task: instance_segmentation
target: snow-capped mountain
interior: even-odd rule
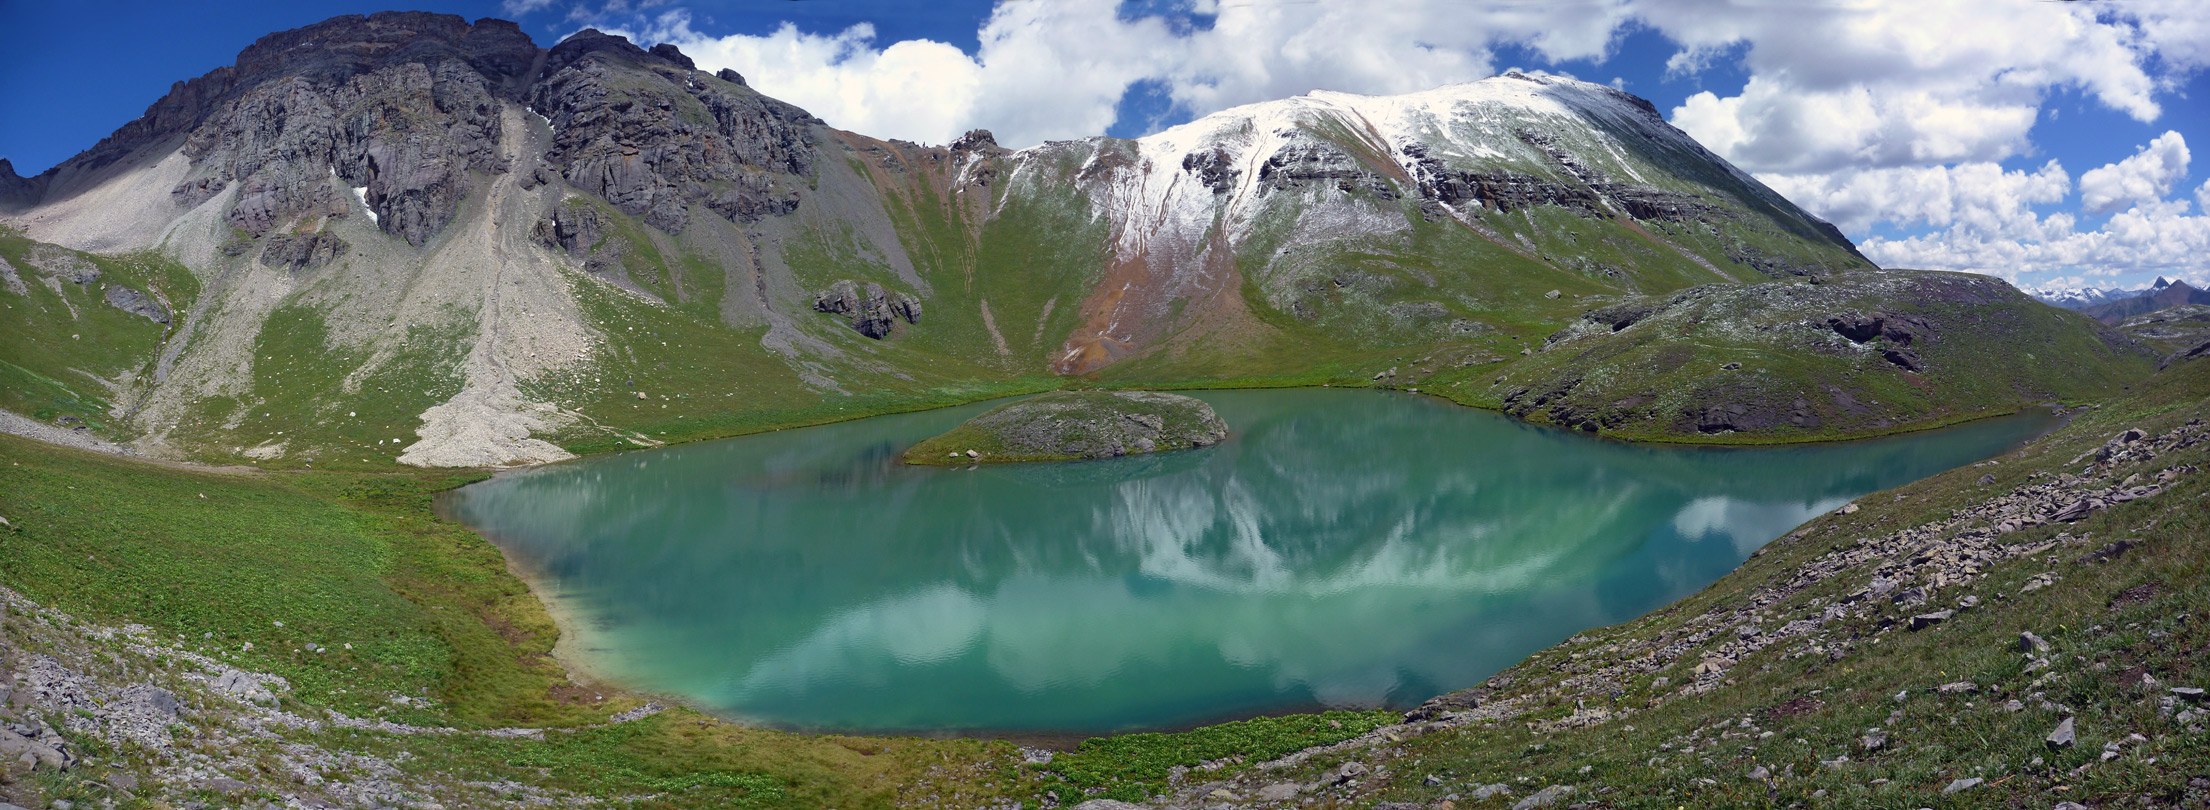
[[[2067,309],[2080,310],[2125,299],[2158,295],[2173,283],[2160,276],[2152,285],[2133,289],[2076,287],[2064,288],[2040,288],[2028,290],[2029,294],[2045,303]]]
[[[843,132],[723,71],[709,75],[678,50],[587,31],[540,50],[513,23],[416,13],[342,17],[260,39],[232,64],[186,82],[93,148],[31,179],[0,163],[0,241],[25,274],[69,282],[0,285],[0,295],[64,298],[0,311],[10,335],[78,334],[81,313],[120,319],[103,355],[64,340],[22,356],[44,379],[101,383],[60,393],[149,449],[270,459],[335,454],[435,465],[507,464],[565,457],[568,448],[686,433],[742,395],[750,407],[832,415],[850,397],[942,398],[975,380],[1038,374],[1148,373],[1193,378],[1289,373],[1320,357],[1379,357],[1406,346],[1524,340],[1579,313],[1581,297],[1662,293],[1700,284],[1839,274],[1872,267],[1840,233],[1694,142],[1643,100],[1603,85],[1518,73],[1391,98],[1324,92],[1226,110],[1142,139],[1091,138],[1008,151],[980,130],[940,148]]]

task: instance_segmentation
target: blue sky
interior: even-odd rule
[[[426,10],[516,19],[543,45],[587,25],[681,46],[706,68],[735,67],[763,91],[797,103],[840,126],[880,136],[944,143],[970,127],[992,128],[1009,147],[1094,134],[1137,136],[1223,108],[1320,89],[1389,94],[1478,79],[1509,68],[1544,70],[1614,84],[1649,99],[1683,129],[1809,209],[1834,221],[1883,265],[1983,271],[2029,285],[2134,286],[2163,273],[2203,282],[2210,249],[2210,161],[2191,154],[2210,141],[2210,27],[2196,0],[2098,0],[2067,4],[2012,0],[1605,0],[1399,0],[1385,5],[1339,0],[959,0],[926,4],[877,0],[468,0],[436,3]],[[382,10],[380,3],[234,1],[213,15],[190,3],[54,4],[4,0],[0,14],[12,46],[0,51],[1,155],[33,174],[93,144],[180,81],[226,63],[257,36],[343,14]]]

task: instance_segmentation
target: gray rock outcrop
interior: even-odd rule
[[[143,317],[156,323],[165,325],[170,323],[171,315],[167,308],[154,298],[139,290],[123,285],[104,285],[103,298],[107,304],[125,312]]]
[[[705,82],[675,48],[647,51],[622,38],[587,29],[564,40],[547,54],[543,77],[530,92],[529,105],[554,124],[554,143],[548,156],[570,185],[607,200],[620,210],[671,234],[687,226],[692,204],[701,204],[732,221],[744,222],[796,209],[799,192],[780,183],[775,175],[810,176],[815,155],[813,128],[820,121],[799,108],[758,94],[734,81]]]
[[[918,300],[901,292],[891,291],[875,283],[860,284],[850,280],[840,280],[818,294],[813,306],[814,311],[846,316],[850,327],[864,336],[879,340],[889,335],[899,319],[908,324],[917,324],[922,314],[922,305]]]
[[[171,193],[180,205],[196,205],[235,182],[238,196],[225,216],[227,224],[256,237],[300,215],[343,213],[350,204],[329,180],[334,176],[359,192],[383,231],[420,247],[450,222],[471,186],[470,172],[497,174],[508,171],[495,148],[501,136],[498,101],[516,98],[539,51],[515,24],[491,19],[471,25],[457,16],[389,11],[364,17],[348,16],[265,37],[241,53],[236,64],[178,85],[143,118],[109,138],[121,147],[187,132],[183,151],[193,162],[193,177]]]
[[[286,234],[271,235],[265,241],[259,262],[272,268],[287,269],[295,273],[320,268],[346,253],[351,246],[339,237],[326,232],[296,235]]]

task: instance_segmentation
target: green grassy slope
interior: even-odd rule
[[[1972,275],[1884,271],[1837,276],[1816,284],[1800,281],[1698,287],[1667,298],[1631,299],[1593,311],[1551,337],[1528,358],[1503,369],[1444,375],[1428,384],[1443,396],[1528,418],[1631,439],[1771,442],[1874,434],[2001,413],[2032,402],[2085,400],[2118,391],[2152,370],[2150,355],[2081,316],[2040,304],[1998,281]],[[1883,318],[1888,328],[1851,336],[1844,322]]]
[[[399,722],[477,728],[518,725],[563,728],[599,722],[641,700],[595,700],[596,690],[575,688],[549,656],[557,631],[524,585],[506,572],[500,552],[466,529],[431,515],[430,493],[471,479],[439,475],[296,473],[237,475],[175,469],[57,449],[0,434],[0,571],[0,585],[87,620],[148,625],[156,636],[244,669],[282,675],[293,684],[284,705],[310,715],[322,709]],[[809,737],[724,725],[680,711],[618,728],[551,733],[545,741],[346,732],[312,739],[322,746],[416,763],[409,766],[478,779],[511,779],[605,796],[643,796],[682,788],[684,795],[638,806],[883,807],[927,764],[965,761],[990,748],[982,743]],[[428,698],[427,704],[395,705],[391,695]],[[64,781],[48,787],[112,795]],[[308,641],[334,649],[305,652]]]
[[[395,763],[409,775],[572,791],[638,807],[889,807],[934,794],[951,806],[971,806],[1018,789],[1007,743],[804,735],[742,727],[681,709],[618,726],[599,726],[643,699],[571,684],[549,654],[558,631],[491,544],[432,513],[431,493],[475,479],[466,474],[218,473],[111,458],[0,436],[0,585],[85,621],[146,624],[154,638],[242,669],[283,675],[292,685],[281,706],[310,718],[327,709],[365,718],[468,729],[521,726],[553,729],[541,739],[304,730],[253,744],[274,747],[300,742]],[[1353,736],[1383,719],[1369,712],[1332,727],[1324,719],[1255,720],[1159,742],[1145,738],[1103,747],[1074,779],[1087,784],[1111,774],[1158,776],[1166,768],[1221,756],[1268,755]],[[143,774],[157,763],[144,752],[101,750],[101,767],[10,785],[0,777],[0,794],[13,798],[121,799],[98,775],[113,770]],[[0,645],[85,644],[83,638],[46,639],[21,620],[0,613]],[[1147,750],[1139,761],[1122,763],[1120,751]],[[155,807],[142,797],[121,800],[122,807]],[[402,705],[388,700],[396,694],[425,700]]]
[[[119,438],[132,432],[119,413],[139,379],[150,374],[157,350],[190,308],[199,290],[197,280],[178,263],[149,253],[110,257],[67,250],[31,240],[10,229],[0,227],[0,259],[12,266],[24,289],[21,295],[0,289],[0,382],[0,408],[53,424],[65,417],[78,420],[103,437]],[[107,285],[120,285],[167,300],[171,324],[162,324],[107,304],[103,291]],[[82,284],[41,271],[41,264],[56,264],[56,259],[97,269],[98,278]]]

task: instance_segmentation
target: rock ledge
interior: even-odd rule
[[[1188,396],[1145,391],[1082,391],[1047,393],[998,407],[912,448],[904,455],[907,463],[949,465],[974,463],[1097,459],[1213,445],[1227,437],[1227,427],[1205,402]]]

